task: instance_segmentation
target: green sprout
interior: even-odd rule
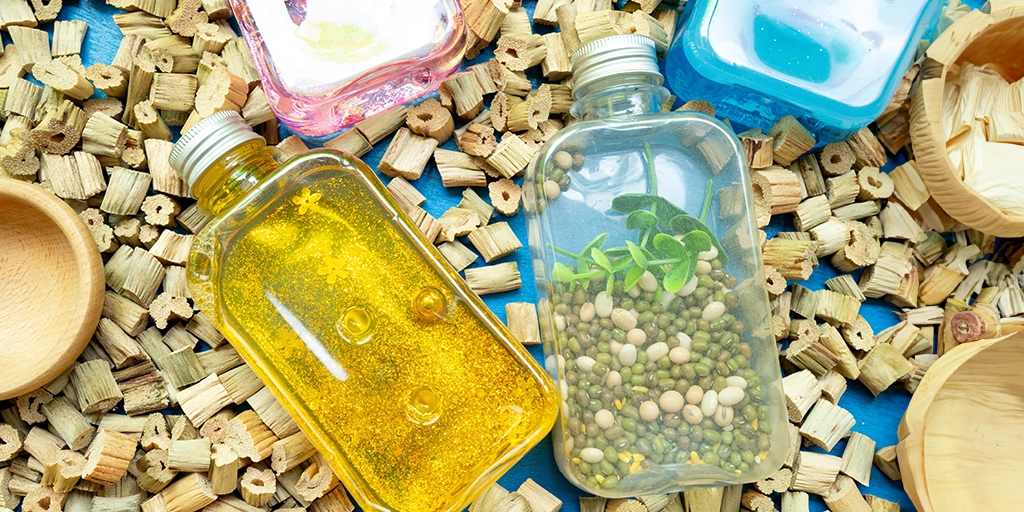
[[[729,261],[718,239],[705,222],[710,209],[714,185],[712,180],[708,181],[700,217],[694,217],[659,195],[654,159],[650,145],[644,142],[644,150],[650,194],[622,194],[612,200],[612,211],[626,215],[626,229],[638,231],[637,242],[627,241],[626,246],[603,248],[608,236],[607,232],[597,236],[577,254],[548,244],[553,251],[577,262],[575,270],[559,261],[555,263],[551,275],[554,280],[569,284],[572,291],[577,284],[587,289],[593,279],[604,279],[608,294],[612,293],[616,274],[624,273],[626,290],[633,288],[648,270],[661,280],[664,290],[673,293],[678,292],[695,276],[699,253],[717,249],[718,257],[724,266]]]

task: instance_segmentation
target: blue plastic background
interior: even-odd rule
[[[899,386],[895,386],[877,397],[873,397],[860,383],[853,381],[839,403],[858,419],[854,430],[871,437],[881,447],[895,444],[897,426],[911,396]],[[66,1],[59,20],[80,19],[90,23],[82,58],[87,67],[95,62],[110,63],[115,53],[122,35],[110,16],[122,12],[97,0]],[[585,495],[562,477],[554,463],[551,442],[546,438],[500,479],[499,483],[512,491],[528,478],[532,478],[563,501],[562,510],[570,512],[579,510],[577,498]],[[485,301],[499,318],[505,320],[505,305],[510,302],[536,302],[537,294],[532,278],[533,272],[528,250],[525,248],[498,262],[517,261],[524,280],[522,290],[483,297]],[[423,208],[436,217],[460,201],[462,189],[445,189],[435,168],[431,161],[422,178],[414,183],[427,200]],[[893,482],[873,468],[870,488],[862,488],[863,493],[876,495],[899,503],[903,510],[916,510],[898,482]],[[897,323],[894,307],[886,302],[870,299],[861,307],[861,314],[869,321],[876,332]],[[826,280],[838,274],[824,261],[810,279],[802,284],[812,289],[822,289]],[[793,230],[791,215],[775,216],[767,229],[770,237],[776,232]],[[363,160],[375,169],[390,139],[380,142]],[[519,238],[527,240],[524,216],[518,215],[507,220]],[[827,510],[821,498],[812,495],[811,512],[819,512]],[[489,60],[493,53],[489,50],[469,64]],[[530,351],[540,362],[544,359],[539,347],[531,347]],[[832,450],[832,454],[841,456],[845,441]],[[900,155],[893,159],[886,171],[905,159]],[[535,1],[527,0],[522,3],[532,13]],[[967,0],[969,4],[980,8],[980,0]],[[487,197],[487,189],[477,189],[481,197]],[[2,34],[4,44],[10,44],[9,35]],[[454,143],[450,141],[442,147],[456,149]],[[538,25],[535,30],[543,33],[549,29]],[[282,138],[291,133],[282,128]],[[389,177],[380,175],[386,184]],[[535,83],[540,76],[533,74]]]

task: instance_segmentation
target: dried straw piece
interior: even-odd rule
[[[47,63],[51,61],[51,54],[49,36],[45,31],[25,26],[16,25],[7,27],[8,32],[14,45],[18,48],[18,57],[22,64],[22,69],[26,71],[32,71],[35,64],[42,63]]]
[[[896,446],[888,446],[879,449],[875,452],[873,460],[874,465],[884,474],[892,480],[899,481],[902,479],[897,458],[897,453]]]
[[[504,215],[509,216],[514,216],[518,211],[522,194],[520,187],[507,178],[503,178],[488,185],[490,198],[494,208]]]
[[[820,340],[823,346],[829,350],[838,361],[834,369],[842,375],[851,379],[856,379],[860,373],[856,359],[838,330],[832,325],[827,323],[823,323],[818,326],[821,333]]]
[[[228,446],[223,444],[216,444],[212,446],[209,472],[209,476],[212,492],[218,496],[233,493],[237,487],[237,483],[239,466],[239,458],[236,452]]]
[[[408,128],[401,128],[395,136],[381,159],[379,171],[389,176],[400,176],[410,181],[418,179],[421,175],[430,157],[437,146],[437,141],[431,138],[423,137],[413,134]]]
[[[800,280],[808,279],[813,270],[815,241],[788,240],[773,238],[765,244],[763,252],[764,263],[776,267],[785,279]]]
[[[207,477],[201,473],[191,473],[183,478],[179,479],[159,493],[142,504],[142,512],[196,512],[217,500],[217,496],[212,491],[212,487]]]
[[[856,172],[850,171],[846,173],[838,176],[828,178],[825,180],[826,192],[831,208],[836,209],[854,203],[860,192],[860,187],[858,183]]]
[[[536,148],[533,148],[516,135],[511,133],[506,133],[491,155],[486,158],[485,163],[504,178],[511,178],[522,172],[536,152]]]
[[[774,142],[772,138],[766,135],[759,128],[738,134],[746,152],[748,164],[753,169],[762,169],[770,167],[773,163],[773,154]]]
[[[881,199],[887,199],[893,194],[894,188],[894,183],[889,174],[881,173],[877,167],[863,167],[857,174],[857,180],[861,190],[858,195],[857,199],[864,201],[869,201]]]
[[[485,174],[481,168],[478,158],[464,153],[437,148],[434,152],[434,157],[444,187],[468,187],[472,186],[481,187],[486,186],[487,182]]]
[[[81,138],[86,122],[86,117],[84,111],[76,106],[69,100],[63,100],[57,108],[47,110],[38,124],[31,132],[28,139],[34,145],[43,152],[58,155],[64,155],[71,151]]]
[[[454,106],[456,113],[461,120],[466,121],[473,119],[482,111],[484,103],[483,96],[484,92],[474,73],[462,72],[451,76],[441,83],[442,104],[445,104],[445,97],[449,98]]]
[[[874,456],[876,443],[867,436],[857,432],[852,432],[842,458],[843,460],[841,472],[849,476],[858,482],[865,486],[869,486],[872,463]]]
[[[232,110],[240,112],[247,99],[249,89],[244,79],[234,74],[224,67],[215,67],[196,92],[194,105],[195,111],[200,118],[204,118],[216,112],[226,110]]]
[[[86,457],[77,452],[69,450],[62,450],[58,454],[54,461],[46,466],[41,481],[41,485],[46,486],[51,486],[53,491],[57,493],[67,493],[74,489],[81,478],[84,468],[87,462]]]
[[[336,137],[324,143],[324,147],[347,153],[358,158],[364,155],[374,148],[360,131],[355,129],[349,129]]]
[[[253,467],[248,467],[239,482],[239,490],[245,502],[254,507],[262,507],[268,505],[273,498],[276,490],[276,478],[271,470],[260,470]]]
[[[796,491],[802,491],[826,496],[832,484],[838,475],[842,465],[842,459],[834,456],[813,452],[800,451],[798,463],[795,469],[794,479],[790,489]]]
[[[201,425],[221,409],[233,403],[230,397],[216,374],[212,374],[190,387],[179,392],[177,397],[182,410],[191,422],[196,425]]]
[[[532,478],[528,478],[515,492],[526,498],[530,505],[530,509],[534,512],[558,512],[562,506],[562,502],[556,497],[538,484]]]
[[[873,348],[860,363],[861,373],[859,380],[876,396],[886,389],[897,380],[911,371],[913,367],[895,347],[886,343],[881,343]]]
[[[515,302],[506,304],[506,315],[508,328],[515,338],[525,345],[533,345],[541,343],[539,328],[539,323],[536,306],[532,303],[518,302]]]
[[[827,372],[818,378],[819,387],[822,387],[822,398],[834,404],[837,404],[848,387],[846,379],[844,376],[833,369]]]
[[[268,388],[264,387],[246,401],[253,409],[265,425],[270,428],[277,437],[284,438],[294,433],[299,431],[298,427],[288,414],[286,410],[281,406]]]
[[[547,80],[554,81],[564,80],[572,75],[572,68],[570,59],[570,55],[566,47],[564,37],[558,33],[553,32],[544,35],[544,43],[546,50],[545,56],[541,64],[542,74]]]
[[[128,137],[128,129],[125,125],[100,112],[96,112],[86,122],[82,135],[82,150],[100,157],[106,157],[119,158],[126,146]]]
[[[487,63],[491,77],[498,91],[511,95],[520,97],[524,97],[529,93],[532,88],[532,84],[523,72],[517,72],[510,70],[498,61],[493,59]]]
[[[480,253],[483,257],[485,262],[489,263],[495,260],[513,253],[523,246],[507,222],[500,222],[474,229],[468,233],[468,239]],[[479,220],[474,212],[470,211],[475,221]]]
[[[435,139],[440,144],[447,142],[452,136],[454,132],[454,121],[450,111],[444,108],[436,99],[430,98],[419,105],[408,108],[406,115],[406,124],[412,132],[418,135]]]
[[[839,475],[824,498],[826,504],[832,512],[843,512],[870,511],[870,506],[867,504],[853,479],[845,475]]]
[[[75,390],[80,410],[86,414],[108,411],[121,401],[122,395],[106,362],[101,360],[90,360],[77,365],[70,375],[71,383]]]
[[[816,139],[792,116],[786,116],[776,122],[767,134],[774,139],[773,156],[776,163],[783,166],[788,166],[798,158],[812,149],[816,143]]]
[[[619,34],[618,25],[622,16],[627,15],[627,13],[610,9],[602,9],[597,11],[585,12],[578,12],[575,21],[575,26],[580,41],[583,45],[602,38],[614,36]]]
[[[22,512],[62,512],[63,501],[67,493],[59,493],[52,488],[47,486],[35,486],[32,490],[27,493],[22,503]]]
[[[804,417],[811,408],[819,399],[821,395],[821,389],[818,384],[818,380],[813,373],[807,370],[803,370],[784,377],[782,382],[785,395],[789,420],[795,423],[801,423]]]
[[[483,41],[490,42],[498,32],[513,3],[512,0],[467,0],[463,5],[466,22],[478,38]]]
[[[522,284],[516,261],[470,269],[465,270],[467,284],[476,292],[481,295],[504,292],[519,289]]]
[[[856,422],[851,413],[827,400],[821,399],[816,403],[814,407],[804,420],[800,429],[801,434],[814,444],[829,452],[841,439],[847,435]]]
[[[421,193],[406,180],[400,176],[392,179],[390,183],[386,187],[388,191],[403,210],[409,212],[422,205],[427,200]]]
[[[499,38],[495,52],[495,58],[511,71],[522,71],[541,63],[547,54],[544,36],[529,33],[506,34]]]
[[[137,440],[132,436],[100,428],[86,456],[88,460],[82,471],[83,479],[107,486],[113,485],[127,473],[128,467],[135,455]]]
[[[175,440],[170,442],[168,453],[168,468],[173,471],[194,473],[197,472],[205,472],[209,470],[212,456],[211,449],[211,442],[207,439],[202,438],[191,440]]]

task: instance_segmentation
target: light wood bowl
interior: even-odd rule
[[[932,196],[947,213],[961,223],[989,234],[1005,237],[1024,237],[1024,217],[1003,212],[963,182],[947,153],[942,105],[943,91],[949,69],[954,64],[968,62],[978,65],[989,63],[1001,66],[1014,82],[1024,76],[1024,0],[992,0],[992,15],[976,10],[956,22],[929,47],[922,68],[920,81],[912,95],[911,122],[911,135],[917,166]],[[1006,169],[1011,173],[1017,173],[1020,169]]]
[[[1016,377],[1019,356],[1024,352],[1024,333],[1017,332],[1008,336],[965,344],[947,353],[926,373],[900,425],[899,461],[905,488],[919,510],[926,512],[977,510],[1013,510],[1019,508],[1024,492],[1018,484],[1024,477],[1024,468],[1019,459],[1024,450],[1024,436],[1019,427],[1024,420],[1024,382]]]
[[[104,272],[99,252],[93,238],[76,213],[53,194],[37,186],[10,179],[0,179],[0,313],[0,400],[16,397],[44,385],[65,371],[81,353],[92,337],[101,314],[104,294]]]

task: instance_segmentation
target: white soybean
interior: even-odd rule
[[[599,462],[604,459],[604,454],[603,450],[596,448],[584,448],[581,452],[580,457],[583,461],[592,464],[600,463]]]
[[[648,357],[648,361],[652,361],[657,362],[662,356],[668,355],[669,351],[668,345],[663,342],[653,343],[650,347],[649,346],[646,350]]]
[[[663,393],[659,398],[659,404],[662,410],[669,413],[674,413],[681,410],[685,404],[684,396],[675,390],[671,390]]]
[[[691,404],[692,405],[686,405],[683,410],[683,417],[689,424],[694,425],[701,423],[704,419],[704,415],[699,407]]]
[[[610,371],[607,376],[606,381],[606,386],[613,389],[618,386],[622,384],[622,379],[621,374],[617,371]]]
[[[691,349],[692,340],[690,336],[685,333],[680,331],[675,335],[679,341],[679,346],[688,350],[692,350]]]
[[[748,384],[745,378],[738,376],[730,376],[726,378],[726,382],[727,386],[733,387],[737,387],[741,389],[746,389]]]
[[[679,365],[684,364],[690,361],[691,357],[690,351],[682,346],[679,346],[672,349],[669,353],[670,360],[675,364]]]
[[[629,367],[635,364],[637,360],[637,347],[632,344],[626,344],[621,347],[619,351],[618,358],[623,367]]]
[[[716,301],[713,301],[705,307],[702,313],[702,319],[709,321],[713,321],[721,317],[726,312],[726,307],[724,303]]]
[[[627,332],[627,341],[631,344],[635,346],[641,346],[646,342],[647,338],[646,332],[641,329],[633,329]]]
[[[685,398],[687,403],[694,405],[700,404],[703,398],[704,394],[704,390],[698,385],[693,385],[687,390]]]
[[[618,356],[623,344],[614,340],[609,342],[609,349],[610,353],[614,356]]]
[[[656,277],[649,271],[645,271],[641,277],[638,283],[641,288],[645,291],[649,292],[653,292],[657,290],[658,285],[658,281]]]
[[[732,424],[734,417],[734,412],[732,407],[728,406],[721,406],[720,404],[714,415],[713,419],[716,424],[721,427],[726,427]]]
[[[744,390],[738,387],[728,386],[718,393],[718,401],[720,405],[730,407],[739,403],[744,398]]]
[[[637,324],[637,318],[632,315],[629,311],[621,308],[615,308],[611,314],[611,318],[614,324],[625,331],[628,331],[635,328]]]
[[[593,367],[596,362],[593,358],[586,356],[581,356],[576,359],[576,362],[579,369],[585,373],[590,373]]]
[[[639,408],[640,417],[645,421],[653,421],[657,419],[660,413],[659,405],[652,401],[644,401]]]
[[[601,291],[596,296],[594,301],[595,311],[598,316],[605,319],[611,315],[613,308],[613,299],[608,295],[606,291]]]
[[[581,306],[579,315],[580,321],[589,323],[594,317],[596,313],[594,304],[590,302],[586,302]]]
[[[560,332],[566,330],[566,321],[564,315],[555,315],[554,317],[555,321],[556,329]]]
[[[696,274],[699,275],[709,274],[712,269],[711,264],[707,261],[701,260],[697,262],[696,269]]]
[[[698,279],[695,275],[680,291],[675,294],[680,297],[685,297],[690,295],[697,288],[699,283]]]
[[[594,420],[598,427],[604,430],[606,430],[614,426],[614,416],[609,410],[603,409],[595,413]]]
[[[698,253],[698,260],[709,261],[715,259],[718,255],[718,251],[716,247],[712,246],[710,250]]]
[[[719,404],[717,391],[712,390],[707,390],[704,395],[701,402],[701,410],[705,417],[709,417],[713,415],[717,409]]]

